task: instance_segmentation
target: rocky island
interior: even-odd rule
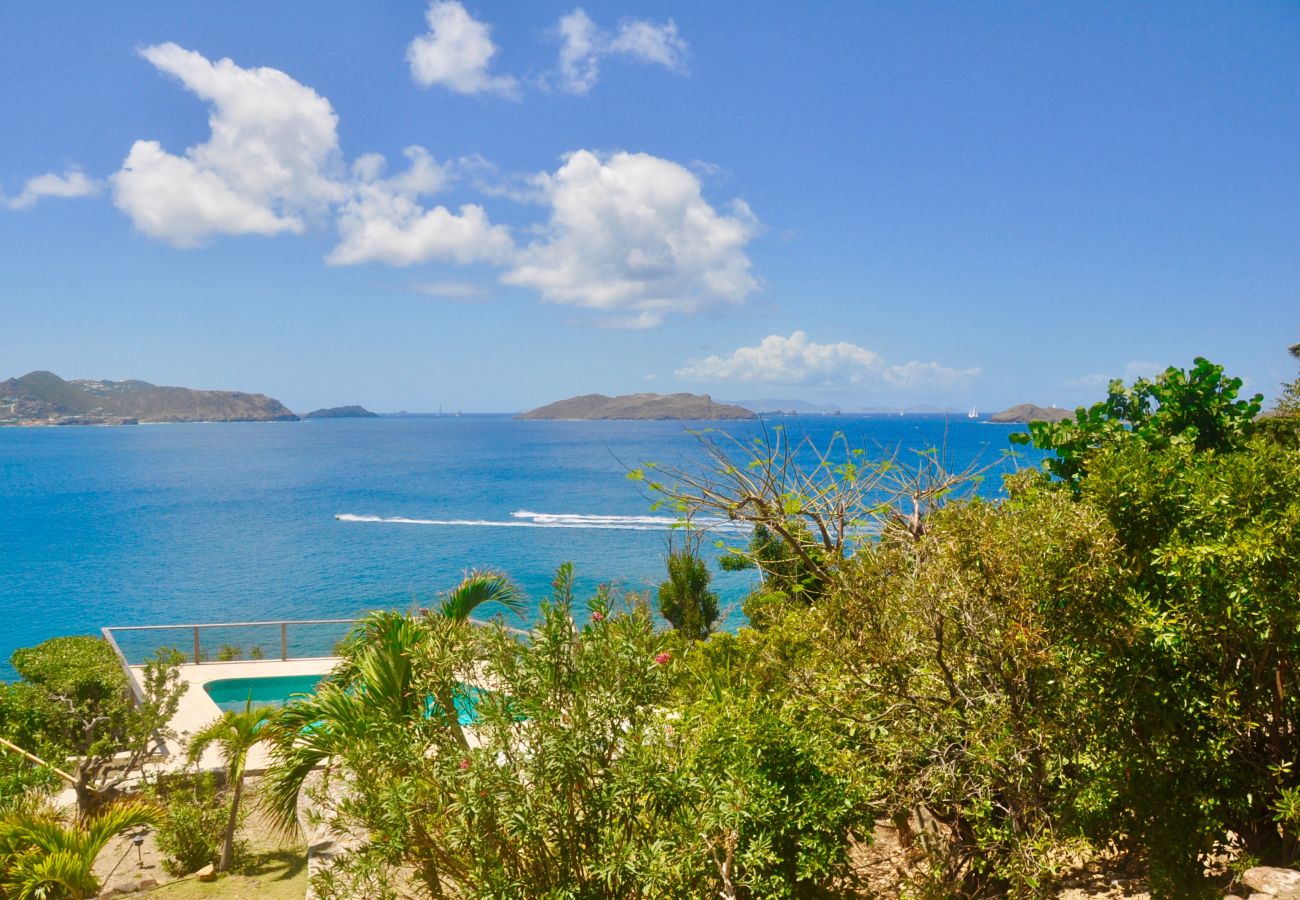
[[[319,409],[305,414],[303,419],[368,418],[378,418],[377,414],[358,405],[349,405],[345,406]]]
[[[1022,403],[992,415],[986,420],[992,423],[1014,423],[1025,424],[1035,421],[1054,423],[1075,417],[1073,411],[1055,406],[1046,408],[1028,403]]]
[[[142,381],[65,380],[51,372],[38,371],[0,382],[0,425],[35,426],[60,425],[111,425],[153,423],[263,421],[297,421],[298,417],[278,401],[265,395],[153,385]]]
[[[614,397],[598,394],[583,395],[555,402],[521,414],[515,417],[521,419],[609,420],[617,419],[632,420],[744,420],[757,418],[754,412],[740,406],[714,402],[710,396],[681,393],[665,395],[650,393],[639,393]]]

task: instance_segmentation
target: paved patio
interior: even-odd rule
[[[184,740],[221,714],[221,710],[204,689],[203,684],[223,679],[327,674],[338,661],[337,657],[284,660],[248,660],[184,665],[180,667],[180,678],[187,687],[171,725],[181,739],[167,741],[167,759],[163,766],[168,769],[185,767]],[[250,751],[247,768],[250,773],[264,771],[270,755],[260,743]],[[208,748],[199,762],[200,769],[222,769],[219,749],[215,746]],[[137,684],[141,683],[143,667],[131,666],[130,671]]]

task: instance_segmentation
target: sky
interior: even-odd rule
[[[107,378],[268,393],[297,411],[356,402],[378,411],[516,411],[578,393],[706,392],[720,399],[795,398],[853,408],[928,403],[989,411],[1023,401],[1068,406],[1099,400],[1110,377],[1139,378],[1204,355],[1268,396],[1297,373],[1286,347],[1300,339],[1300,11],[1297,3],[710,3],[262,2],[3,5],[0,27],[0,378],[46,368],[68,378]]]

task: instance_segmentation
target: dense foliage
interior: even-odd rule
[[[762,578],[744,605],[751,624],[734,634],[713,632],[718,602],[694,544],[671,551],[657,606],[673,629],[653,617],[647,597],[601,592],[581,603],[566,564],[530,633],[470,619],[485,602],[519,608],[516,590],[500,573],[473,573],[429,611],[373,613],[340,647],[341,661],[317,691],[265,722],[253,712],[219,718],[195,743],[220,742],[235,789],[249,745],[268,739],[275,759],[259,798],[284,827],[295,825],[304,793],[335,832],[358,840],[316,883],[321,896],[744,898],[869,896],[859,869],[877,823],[892,823],[906,849],[905,870],[889,888],[915,897],[1052,897],[1060,875],[1080,860],[1117,850],[1145,869],[1157,899],[1221,895],[1228,876],[1206,877],[1214,862],[1294,864],[1300,856],[1300,457],[1286,394],[1276,419],[1256,420],[1260,398],[1237,399],[1241,383],[1201,358],[1192,367],[1109,389],[1108,398],[1058,425],[1036,424],[1019,439],[1053,453],[1043,469],[1014,473],[997,503],[970,495],[980,469],[945,472],[940,451],[871,461],[841,437],[820,450],[776,432],[757,442],[722,445],[705,436],[706,472],[645,467],[632,475],[689,521],[724,523],[724,568],[755,568]],[[119,672],[94,645],[72,640],[22,653],[24,682],[0,691],[0,724],[13,739],[75,750],[72,728],[98,709],[109,724],[88,731],[99,754],[157,728],[172,696],[166,659],[152,666],[144,712],[125,712]],[[212,859],[216,832],[233,837],[236,811],[208,785],[176,805],[164,822],[173,858]]]
[[[1012,435],[1013,442],[1051,450],[1055,454],[1044,463],[1048,471],[1077,487],[1087,461],[1099,449],[1138,444],[1157,452],[1173,446],[1187,446],[1198,452],[1210,450],[1223,451],[1241,447],[1252,430],[1255,416],[1260,412],[1263,396],[1258,394],[1246,400],[1236,399],[1243,380],[1225,377],[1223,368],[1199,357],[1188,372],[1172,366],[1153,380],[1138,379],[1131,387],[1116,379],[1109,384],[1107,399],[1077,412],[1075,418],[1056,423],[1030,422],[1029,433]]]
[[[280,719],[269,795],[287,819],[307,765],[329,757],[343,778],[322,796],[335,829],[365,829],[370,841],[325,880],[324,889],[388,895],[397,872],[412,871],[429,892],[479,897],[534,896],[568,897],[805,896],[844,870],[850,831],[866,822],[846,779],[831,771],[818,730],[800,727],[781,699],[750,691],[738,668],[727,682],[713,680],[703,645],[658,630],[642,597],[618,603],[604,593],[591,600],[589,625],[576,625],[571,573],[566,566],[527,641],[500,627],[483,629],[445,618],[375,614],[334,677],[310,700],[290,705]]]
[[[163,855],[162,866],[167,873],[175,877],[186,876],[208,865],[216,866],[223,852],[229,819],[229,803],[218,788],[212,772],[199,775],[180,774],[160,779],[153,792],[160,813],[156,829],[157,846]],[[243,846],[237,839],[232,846],[232,856],[236,861],[242,856]]]
[[[5,737],[32,753],[38,748],[47,758],[61,759],[72,755],[76,762],[73,772],[79,808],[84,815],[110,798],[150,754],[159,739],[165,735],[185,687],[179,680],[179,658],[175,651],[162,650],[144,666],[142,697],[133,698],[128,680],[109,644],[95,637],[56,637],[36,646],[15,651],[11,662],[25,681],[7,686],[0,696],[0,721]],[[115,758],[118,753],[127,753],[126,763]],[[36,777],[24,775],[18,784]]]

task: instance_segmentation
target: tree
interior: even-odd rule
[[[15,669],[44,696],[45,743],[77,758],[75,787],[80,811],[85,815],[114,794],[150,756],[157,742],[169,733],[169,724],[187,687],[179,678],[180,656],[174,650],[163,649],[147,662],[142,672],[143,690],[137,699],[110,646],[101,639],[77,636],[54,638],[34,647],[16,650],[11,659]],[[126,752],[125,761],[117,755]]]
[[[231,805],[218,867],[218,871],[227,872],[232,865],[235,835],[238,825],[238,816],[248,754],[255,745],[269,737],[268,723],[275,713],[268,707],[253,708],[250,698],[243,711],[228,710],[194,734],[189,743],[187,754],[190,762],[195,764],[211,744],[217,744],[226,769],[227,782],[232,791]]]
[[[873,461],[862,448],[853,448],[843,433],[835,433],[824,448],[807,438],[793,441],[781,427],[747,441],[730,435],[696,434],[705,457],[703,467],[687,468],[648,463],[627,473],[629,478],[644,485],[655,509],[667,504],[700,532],[751,533],[747,548],[730,547],[723,568],[739,568],[753,563],[771,583],[746,602],[746,614],[785,600],[800,604],[814,603],[835,580],[842,564],[861,545],[886,530],[916,537],[924,532],[926,516],[938,506],[973,489],[989,466],[974,459],[959,471],[949,471],[942,447],[919,452],[914,460],[902,460],[897,449]],[[758,625],[765,613],[753,618]]]
[[[1297,823],[1279,819],[1276,805],[1300,785],[1294,761],[1300,757],[1300,620],[1300,451],[1257,439],[1233,453],[1197,453],[1187,443],[1154,453],[1138,443],[1101,453],[1091,461],[1081,485],[1081,501],[1104,513],[1118,537],[1132,587],[1110,611],[1106,625],[1078,643],[1092,660],[1086,694],[1099,732],[1096,758],[1106,760],[1101,793],[1114,796],[1107,825],[1139,838],[1150,855],[1156,890],[1166,896],[1189,896],[1205,890],[1200,856],[1234,833],[1247,852],[1269,864],[1286,864],[1297,858]]]
[[[371,613],[340,646],[341,661],[311,696],[294,701],[281,710],[271,730],[273,765],[264,783],[262,798],[274,820],[287,831],[296,827],[297,806],[307,778],[318,767],[328,762],[358,761],[354,770],[374,778],[376,770],[406,774],[422,768],[425,750],[434,741],[446,737],[461,749],[470,746],[461,722],[468,700],[464,683],[470,680],[472,667],[463,650],[472,615],[486,604],[497,603],[517,612],[523,601],[508,579],[499,573],[472,571],[456,587],[445,593],[435,613],[413,617],[390,611]],[[444,867],[457,865],[455,859],[440,853],[427,835],[426,822],[405,819],[392,825],[396,836],[385,848],[393,858],[416,859],[418,847],[427,851],[416,866],[426,887],[438,896]]]
[[[1243,380],[1224,377],[1223,367],[1198,356],[1189,372],[1171,366],[1153,381],[1139,379],[1129,388],[1117,379],[1110,382],[1107,399],[1076,411],[1075,418],[1056,423],[1031,422],[1027,433],[1011,434],[1011,442],[1055,452],[1043,463],[1046,470],[1077,489],[1090,457],[1099,449],[1138,441],[1151,450],[1161,450],[1175,444],[1188,444],[1197,452],[1209,450],[1225,451],[1241,447],[1252,432],[1254,417],[1259,413],[1263,397],[1260,393],[1246,400],[1236,399]]]
[[[673,626],[676,630],[692,641],[707,637],[717,620],[719,611],[717,594],[709,590],[711,577],[707,564],[700,558],[696,543],[688,536],[683,546],[674,546],[670,541],[666,563],[668,578],[658,588],[659,611]]]
[[[37,810],[12,811],[0,818],[0,895],[20,900],[41,900],[64,897],[79,900],[97,895],[101,883],[92,871],[95,860],[111,838],[131,829],[156,823],[158,815],[154,807],[139,801],[128,801],[107,806],[70,826],[52,812]]]

